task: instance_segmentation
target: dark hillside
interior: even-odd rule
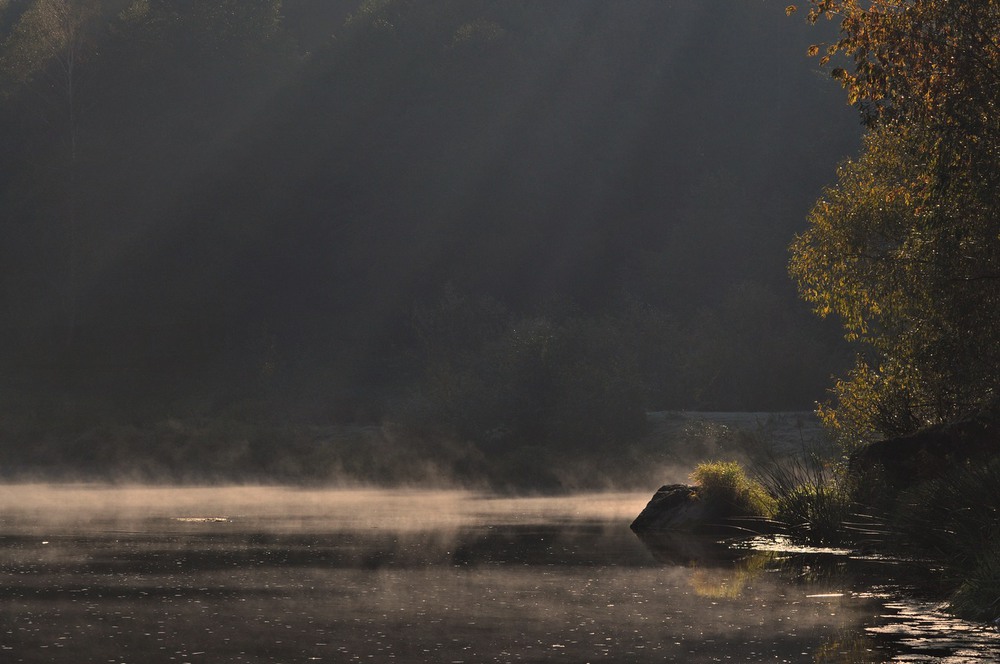
[[[506,310],[507,324],[531,318],[617,330],[606,343],[632,343],[644,408],[809,408],[842,362],[835,334],[807,319],[785,277],[786,250],[816,192],[857,144],[856,117],[837,102],[839,91],[803,54],[816,35],[773,2],[489,2],[339,2],[254,0],[227,14],[223,2],[123,2],[87,18],[71,119],[60,104],[58,52],[28,69],[8,52],[0,134],[8,158],[0,172],[3,374],[13,400],[41,395],[48,402],[108,399],[118,409],[222,408],[248,400],[296,406],[324,417],[375,417],[426,379],[426,353],[412,322],[416,305],[434,308],[450,287],[472,300],[495,301]],[[9,6],[2,18],[11,45],[23,27]],[[643,310],[641,325],[621,312]]]

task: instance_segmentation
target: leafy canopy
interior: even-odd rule
[[[827,421],[851,443],[873,436],[899,434],[991,405],[997,399],[1000,375],[1000,121],[1000,3],[995,0],[812,0],[808,20],[841,17],[841,39],[822,48],[824,66],[835,56],[847,56],[848,66],[831,69],[848,91],[848,100],[861,108],[869,129],[861,156],[839,169],[837,185],[827,190],[810,213],[808,230],[793,242],[790,270],[803,296],[821,316],[838,315],[849,339],[864,344],[854,370],[834,388],[836,403],[823,409]]]
[[[808,51],[825,65],[837,54],[847,57],[851,66],[834,68],[831,73],[847,87],[849,103],[861,103],[874,115],[965,123],[965,129],[989,124],[987,100],[995,98],[1000,81],[1000,46],[996,28],[1000,20],[1000,3],[995,0],[810,0],[809,21],[840,18],[841,38],[831,44],[815,45]],[[792,4],[787,11],[795,12]]]

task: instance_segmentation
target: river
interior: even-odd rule
[[[788,547],[771,541],[735,549],[691,540],[642,542],[627,526],[649,498],[649,493],[604,493],[554,497],[504,497],[457,491],[322,490],[273,487],[186,488],[12,485],[0,487],[0,662],[63,663],[392,662],[1000,662],[1000,634],[947,616],[933,592],[936,571],[918,563]]]

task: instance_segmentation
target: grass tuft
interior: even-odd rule
[[[745,515],[771,518],[774,514],[776,506],[775,501],[760,483],[750,478],[738,462],[715,461],[699,464],[691,474],[690,480],[702,488],[706,496],[727,502]]]

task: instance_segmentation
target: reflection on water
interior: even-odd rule
[[[606,494],[557,498],[501,499],[456,492],[306,491],[273,488],[173,489],[14,486],[0,488],[0,661],[5,662],[721,662],[983,662],[1000,660],[997,634],[945,617],[938,606],[911,593],[927,571],[890,561],[857,560],[835,553],[730,548],[667,538],[640,541],[627,527],[648,499],[647,494]]]

